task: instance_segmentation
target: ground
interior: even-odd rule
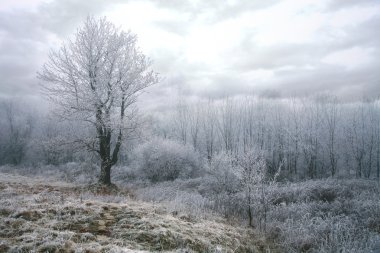
[[[149,203],[133,200],[128,191],[122,189],[116,193],[98,190],[94,192],[92,187],[85,187],[57,181],[47,178],[30,177],[0,173],[0,252],[155,252],[159,251],[170,252],[258,252],[265,251],[268,247],[253,230],[243,227],[229,225],[220,218],[219,221],[193,220],[190,216],[175,213],[171,213],[158,204]]]

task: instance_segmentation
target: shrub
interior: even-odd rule
[[[159,138],[156,138],[139,146],[135,151],[133,164],[137,171],[137,174],[141,177],[149,180],[153,182],[172,181],[178,178],[192,178],[200,175],[202,166],[200,155],[191,147],[171,140]]]
[[[312,180],[304,182],[284,184],[271,187],[268,193],[273,206],[269,211],[269,226],[267,238],[282,248],[284,252],[348,252],[370,252],[380,237],[378,233],[379,229],[380,206],[378,200],[379,189],[375,182],[367,180],[347,180],[343,181],[331,180]]]
[[[209,183],[209,190],[216,194],[226,193],[227,194],[233,194],[238,192],[241,190],[240,181],[235,170],[234,165],[235,160],[232,156],[226,153],[222,152],[214,157],[211,162],[208,171],[212,179]]]

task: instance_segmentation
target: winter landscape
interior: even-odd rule
[[[0,252],[82,253],[197,252],[223,253],[236,252],[380,253],[380,74],[380,37],[376,35],[380,28],[380,4],[377,0],[354,1],[327,0],[317,1],[286,0],[282,1],[176,1],[130,0],[124,1],[34,0],[0,1]]]

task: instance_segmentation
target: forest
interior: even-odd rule
[[[304,98],[263,98],[252,95],[236,98],[207,99],[187,102],[183,98],[172,108],[164,112],[156,112],[142,116],[129,127],[121,156],[122,161],[118,165],[127,166],[133,163],[132,151],[136,149],[149,149],[149,145],[140,143],[154,140],[156,149],[145,151],[154,153],[160,146],[173,145],[173,150],[193,153],[202,162],[194,167],[208,167],[217,157],[224,156],[235,158],[251,150],[259,151],[265,160],[268,172],[272,177],[281,166],[281,181],[299,181],[311,179],[336,178],[362,178],[379,180],[380,166],[380,103],[378,99],[364,99],[358,102],[340,102],[338,98],[331,95],[322,94]],[[13,99],[2,101],[0,164],[41,166],[39,165],[57,165],[73,162],[95,161],[93,157],[80,149],[81,145],[76,143],[77,136],[91,136],[91,128],[77,122],[62,122],[45,111],[39,111],[36,106]],[[179,175],[170,176],[171,181],[176,179]]]

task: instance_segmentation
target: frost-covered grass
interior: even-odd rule
[[[0,172],[16,175],[30,176],[34,178],[39,177],[46,179],[50,181],[58,181],[74,183],[81,184],[87,184],[96,182],[99,169],[94,165],[86,163],[81,163],[71,162],[66,164],[56,165],[27,166],[16,166],[6,165],[0,166]]]
[[[268,244],[274,245],[286,252],[370,252],[380,244],[380,190],[377,182],[366,180],[329,180],[312,180],[298,183],[276,184],[266,187],[267,217],[265,232],[262,228],[264,220],[260,222],[263,212],[259,196],[253,206],[256,228],[265,237]],[[238,224],[247,223],[247,218],[244,206],[244,194],[236,193],[232,195],[213,190],[213,183],[212,178],[177,180],[137,188],[135,192],[137,198],[147,201],[154,201],[165,203],[172,212],[186,213],[189,217],[213,219],[215,213],[228,218],[232,224]]]
[[[345,180],[325,179],[293,183],[273,184],[265,188],[267,209],[266,226],[263,230],[263,208],[258,195],[253,206],[255,239],[260,240],[254,245],[265,245],[280,252],[371,252],[380,245],[380,188],[377,182],[369,180]],[[84,202],[88,200],[95,200],[100,202],[121,205],[126,202],[142,201],[151,203],[149,208],[158,208],[165,216],[190,224],[202,224],[206,221],[215,224],[224,224],[228,222],[230,228],[235,227],[246,233],[252,229],[246,226],[247,222],[247,215],[244,196],[243,192],[233,191],[235,187],[224,186],[211,175],[200,178],[180,179],[152,184],[137,177],[131,169],[126,167],[118,167],[113,170],[113,182],[122,187],[128,189],[129,198],[123,195],[113,195],[107,196],[84,192],[81,186],[76,190],[77,185],[84,185],[82,178],[91,179],[84,182],[95,182],[97,171],[92,171],[92,176],[86,178],[87,173],[91,174],[91,170],[86,169],[82,173],[79,168],[74,168],[73,174],[78,173],[76,177],[62,177],[62,175],[69,175],[72,165],[61,166],[65,172],[58,173],[57,179],[76,184],[55,182],[61,189],[58,193],[53,191],[45,194],[43,190],[33,198],[35,203],[61,198],[60,192],[65,192],[68,187],[77,204],[81,195]],[[2,191],[6,203],[11,207],[22,209],[17,203],[26,199],[11,190]],[[38,173],[34,173],[41,178],[29,183],[33,189],[39,185],[38,181],[47,176],[53,177],[54,173],[42,170]],[[174,238],[179,234],[184,238],[194,238],[193,235],[183,235],[179,231],[170,229]],[[20,174],[31,175],[26,168],[15,171]],[[183,248],[184,243],[180,240],[175,247]],[[153,249],[145,246],[140,249]],[[14,179],[8,178],[9,183]],[[259,238],[265,238],[262,242]],[[128,237],[124,236],[122,240]]]
[[[268,190],[268,198],[271,202],[268,215],[268,224],[269,230],[267,235],[277,244],[286,248],[288,252],[371,252],[380,241],[380,195],[379,186],[376,182],[367,180],[349,180],[341,181],[328,179],[330,180],[318,180],[274,186]]]
[[[74,184],[58,182],[50,183],[40,177],[31,178],[22,176],[0,173],[0,252],[154,252],[158,251],[173,252],[258,252],[265,249],[265,244],[253,230],[232,226],[225,223],[198,219],[193,221],[186,216],[173,214],[161,205],[132,200],[129,196],[123,193],[115,195],[88,192],[84,187]]]

